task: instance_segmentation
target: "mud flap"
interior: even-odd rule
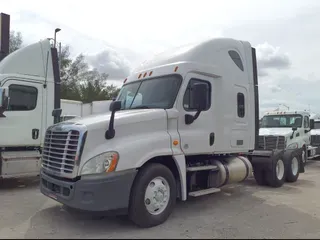
[[[276,164],[276,160],[283,157],[284,151],[285,150],[269,150],[271,151],[265,150],[256,150],[252,152],[251,156],[251,162],[253,166],[254,169],[259,169],[272,170],[273,166]]]

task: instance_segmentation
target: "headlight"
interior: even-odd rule
[[[298,147],[298,143],[294,143],[290,144],[287,148],[288,149],[297,149]]]
[[[111,172],[115,170],[118,162],[119,156],[117,152],[111,151],[110,152],[106,152],[98,155],[92,158],[85,163],[81,170],[80,175],[95,174],[97,174],[107,172]]]

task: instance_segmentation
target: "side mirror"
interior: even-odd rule
[[[3,114],[4,111],[7,110],[8,105],[9,101],[9,89],[4,87],[0,87],[0,117],[6,117]]]
[[[193,104],[195,108],[199,111],[202,111],[206,109],[207,107],[207,98],[209,90],[208,85],[203,83],[195,83],[191,92],[191,99],[193,100]]]
[[[0,109],[7,109],[8,105],[9,92],[8,88],[0,87]]]
[[[207,97],[209,93],[209,89],[207,84],[201,83],[197,83],[193,85],[193,88],[191,92],[191,108],[196,109],[197,111],[195,115],[186,114],[185,117],[185,123],[189,125],[190,124],[194,122],[199,116],[201,112],[202,111],[206,110],[206,109],[208,105],[208,101]]]
[[[115,112],[120,110],[121,108],[122,102],[120,101],[114,101],[110,103],[109,110],[111,111],[111,115],[110,117],[108,129],[105,133],[105,138],[108,140],[114,138],[115,134],[114,124],[114,120]]]
[[[110,103],[109,110],[112,112],[119,111],[121,108],[121,101],[113,101]]]
[[[55,108],[52,112],[52,116],[54,117],[54,124],[59,123],[57,122],[61,122],[61,118],[60,118],[62,111],[62,109],[60,108],[56,109]]]
[[[314,129],[314,119],[310,119],[310,130],[313,129]]]

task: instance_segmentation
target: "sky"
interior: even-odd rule
[[[20,31],[23,36],[25,44],[31,43],[49,37],[53,37],[54,28],[58,27],[62,29],[57,36],[59,42],[71,45],[72,56],[82,53],[86,55],[89,63],[102,71],[109,73],[109,82],[121,86],[123,81],[135,67],[155,54],[170,48],[215,37],[229,37],[249,41],[257,50],[259,79],[260,113],[278,108],[279,104],[284,104],[295,110],[309,110],[320,113],[320,76],[320,69],[317,61],[320,51],[318,44],[320,40],[320,0],[244,0],[240,1],[234,0],[199,0],[195,1],[187,0],[157,1],[131,0],[89,0],[78,1],[70,0],[49,2],[37,0],[11,0],[1,2],[1,11],[11,15],[11,30]]]

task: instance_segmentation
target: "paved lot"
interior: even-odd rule
[[[222,192],[178,204],[175,211],[169,220],[162,225],[149,229],[140,229],[131,224],[125,217],[112,217],[100,219],[95,219],[90,216],[78,213],[69,213],[57,203],[43,196],[38,189],[38,181],[34,179],[5,181],[0,188],[0,238],[320,238],[320,162],[309,162],[306,173],[301,175],[300,180],[293,184],[287,184],[279,189],[275,189],[257,186],[254,181],[250,179],[244,183],[224,188]]]

